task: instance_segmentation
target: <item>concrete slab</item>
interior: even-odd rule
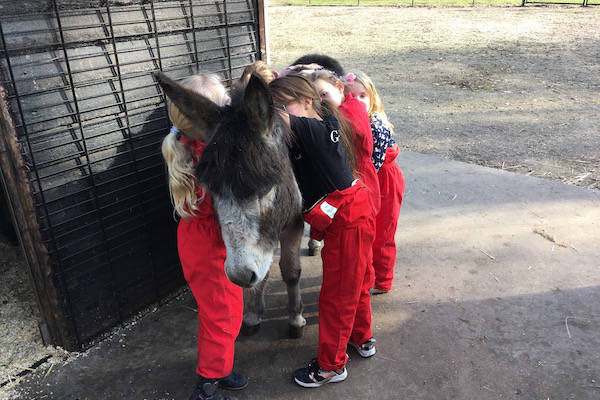
[[[303,339],[294,340],[286,338],[285,288],[274,272],[267,300],[267,320],[256,337],[239,339],[235,368],[250,377],[250,386],[236,397],[242,399],[506,399],[600,399],[600,192],[405,151],[398,159],[408,181],[397,237],[399,247],[394,290],[389,294],[373,297],[374,325],[378,352],[372,359],[364,360],[352,351],[347,381],[317,389],[303,389],[292,383],[291,372],[317,354],[317,304],[320,281],[320,259],[303,255],[303,293],[309,325]],[[195,348],[195,303],[188,293],[161,307],[66,365],[42,368],[22,383],[15,399],[187,399],[194,382]]]

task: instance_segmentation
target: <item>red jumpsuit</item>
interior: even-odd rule
[[[196,373],[205,378],[221,378],[231,374],[234,358],[234,342],[240,330],[243,314],[243,292],[241,287],[235,285],[227,279],[224,269],[226,251],[213,210],[211,198],[208,193],[204,193],[204,197],[199,206],[199,210],[192,219],[181,219],[178,226],[177,239],[179,255],[185,278],[197,302],[198,314],[198,361]],[[192,146],[199,157],[205,145],[201,142],[197,141],[192,142],[182,136],[182,140]],[[202,196],[202,191],[198,189],[198,197]]]
[[[351,123],[354,129],[355,134],[354,139],[356,162],[356,166],[361,179],[367,188],[371,197],[371,202],[375,215],[378,213],[381,203],[378,176],[372,162],[373,142],[370,119],[367,113],[365,105],[357,99],[351,94],[347,94],[339,109],[342,113]]]
[[[376,219],[376,234],[373,246],[373,266],[375,273],[375,288],[387,291],[391,290],[394,273],[396,254],[395,234],[401,207],[405,185],[404,177],[402,172],[396,161],[399,151],[399,147],[395,144],[386,150],[386,155],[384,163],[378,171],[379,185],[381,197],[381,207]]]
[[[347,361],[346,347],[349,341],[360,345],[372,337],[371,322],[370,290],[373,286],[374,276],[371,263],[373,242],[375,231],[375,218],[372,210],[371,197],[364,185],[359,182],[350,188],[327,195],[326,201],[335,203],[338,209],[331,223],[324,231],[324,246],[321,252],[323,268],[323,277],[319,300],[319,332],[318,365],[325,370],[335,370],[343,368]],[[340,199],[338,204],[334,199]]]
[[[291,127],[295,135],[295,144],[290,151],[293,165],[305,203],[310,206],[302,216],[311,226],[311,237],[324,240],[324,246],[321,252],[323,271],[323,277],[319,300],[319,338],[318,363],[321,368],[328,370],[341,369],[347,362],[346,348],[349,341],[360,345],[372,337],[371,324],[370,289],[373,285],[374,277],[371,263],[373,242],[375,234],[375,219],[370,192],[361,181],[354,181],[344,150],[342,158],[338,148],[343,145],[333,135],[339,128],[336,119],[326,118],[320,122],[316,120],[290,116]],[[317,186],[325,190],[326,198],[319,200],[321,194],[312,190]],[[332,182],[322,186],[318,183]],[[367,113],[362,105],[362,113]]]

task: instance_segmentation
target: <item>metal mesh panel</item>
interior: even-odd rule
[[[175,223],[172,218],[159,144],[169,127],[163,95],[150,72],[161,68],[172,77],[181,78],[199,71],[218,73],[227,84],[240,75],[244,66],[258,58],[256,5],[252,1],[213,1],[181,0],[177,1],[127,1],[111,2],[35,1],[24,2],[31,12],[23,13],[13,1],[0,1],[1,68],[20,147],[27,171],[42,237],[49,255],[53,273],[52,279],[62,297],[61,304],[79,343],[83,343],[107,328],[121,322],[137,310],[163,297],[182,283],[175,242]]]

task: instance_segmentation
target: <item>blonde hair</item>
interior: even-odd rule
[[[276,77],[271,67],[263,61],[259,60],[247,66],[246,66],[240,78],[240,82],[244,84],[248,83],[252,74],[255,73],[262,77],[264,81],[268,84],[273,81]]]
[[[195,151],[190,145],[178,140],[176,131],[172,130],[163,140],[161,150],[167,167],[169,191],[175,213],[185,219],[193,217],[198,210],[198,202],[203,200],[203,195],[199,198],[196,191],[197,182],[195,176],[195,168],[197,161]],[[217,75],[192,75],[181,81],[181,85],[202,95],[222,107],[231,101],[225,89]],[[168,101],[168,114],[172,123],[185,136],[186,132],[190,137],[206,137],[207,132],[200,132],[188,118],[177,108],[173,102]]]
[[[379,114],[387,128],[393,132],[393,125],[388,119],[383,107],[382,101],[377,91],[373,82],[368,75],[361,71],[354,71],[355,81],[356,81],[363,85],[367,94],[369,98],[369,107],[368,111],[369,117],[376,113]]]

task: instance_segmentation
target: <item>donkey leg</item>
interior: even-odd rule
[[[263,280],[255,286],[251,288],[245,288],[243,293],[244,299],[244,313],[241,331],[244,336],[250,336],[256,334],[260,328],[265,307],[264,296],[269,275],[268,272]]]
[[[287,286],[288,297],[289,327],[290,337],[294,338],[298,338],[302,336],[306,321],[302,315],[303,305],[300,293],[300,289],[299,282],[301,273],[300,256],[300,245],[304,228],[304,221],[299,217],[290,224],[282,233],[280,237],[281,250],[280,267],[282,278]]]

